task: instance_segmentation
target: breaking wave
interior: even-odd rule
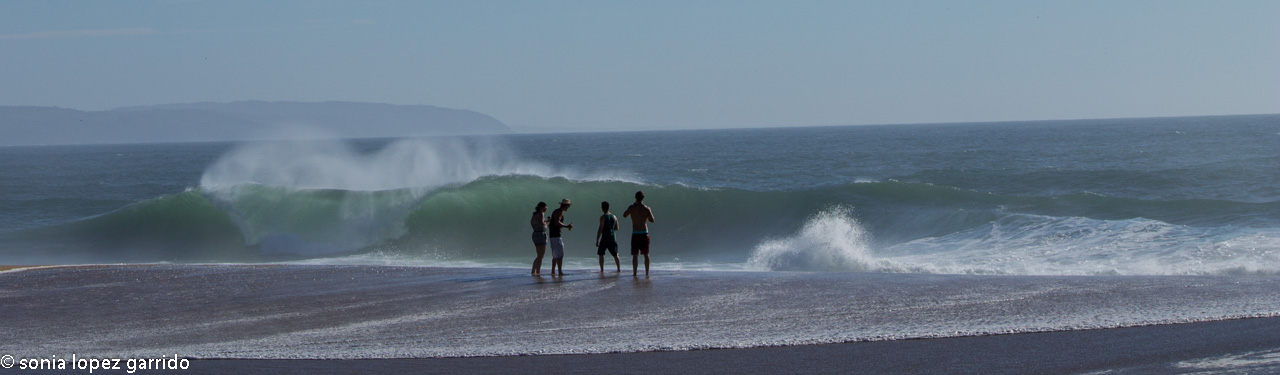
[[[629,175],[559,169],[519,159],[491,140],[400,140],[377,150],[361,150],[338,141],[251,143],[231,151],[207,169],[198,188],[132,204],[109,213],[72,222],[2,233],[10,261],[34,263],[147,262],[246,262],[285,261],[500,266],[523,264],[532,257],[528,220],[536,203],[571,198],[576,204],[565,217],[585,229],[564,235],[569,257],[594,258],[593,239],[601,201],[611,201],[615,213],[622,213],[636,190],[645,190],[658,220],[652,225],[654,258],[672,268],[792,271],[853,271],[1002,274],[1266,274],[1280,272],[1280,202],[1240,202],[1224,200],[1144,200],[1083,193],[1054,196],[1002,195],[918,182],[872,181],[795,190],[762,191],[649,184],[621,177]]]

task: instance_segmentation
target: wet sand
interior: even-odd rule
[[[180,373],[747,373],[1191,373],[1223,371],[1280,372],[1280,317],[1217,320],[1225,316],[1274,316],[1280,305],[1278,277],[1022,277],[877,274],[658,272],[651,278],[576,270],[566,278],[530,277],[515,270],[356,266],[107,266],[40,268],[0,273],[0,315],[3,319],[0,354],[26,358],[58,356],[151,357],[174,354],[192,358],[191,367]],[[984,335],[1007,330],[1047,330],[1059,326],[1072,327],[1066,331]],[[1112,328],[1105,326],[1197,320],[1206,322]],[[809,345],[815,341],[840,342],[842,337],[875,341]],[[771,345],[730,350],[706,348]]]
[[[159,371],[139,371],[134,373],[207,374],[482,374],[665,374],[688,373],[759,374],[813,373],[818,374],[1075,374],[1088,373],[1131,374],[1280,373],[1280,318],[1256,318],[1224,321],[1110,329],[966,337],[759,348],[604,354],[421,359],[313,360],[193,360],[187,370]],[[13,373],[51,374],[82,373],[86,371],[27,371]],[[99,371],[93,373],[121,374],[127,371]]]
[[[1131,374],[1236,373],[1280,373],[1280,318],[1257,318],[1224,321],[1092,330],[966,337],[759,348],[604,354],[430,359],[334,360],[204,360],[192,362],[191,373],[275,373],[279,374],[396,373],[451,374],[499,373],[504,374],[664,374],[691,373],[766,374],[811,373],[848,374],[1046,374],[1089,373]]]

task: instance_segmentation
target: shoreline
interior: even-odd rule
[[[1095,374],[1272,373],[1280,371],[1280,318],[1253,318],[1218,321],[1120,328],[957,337],[731,349],[559,355],[538,355],[450,358],[331,359],[192,359],[187,370],[150,370],[145,372],[196,374],[253,373],[294,374],[394,373],[455,374],[492,373],[515,374],[558,373],[569,374],[629,374],[696,373],[755,374],[801,373],[810,374],[1000,374],[1055,373]],[[83,370],[27,370],[22,373],[45,374],[83,373]],[[107,374],[128,373],[123,370],[95,370]]]
[[[668,372],[692,370],[737,373],[815,372],[918,373],[1052,373],[1109,370],[1164,373],[1184,372],[1180,362],[1280,370],[1279,277],[1157,276],[1044,277],[850,273],[769,273],[659,270],[651,277],[577,271],[566,277],[533,277],[515,269],[441,268],[380,266],[130,264],[124,265],[43,266],[0,273],[0,314],[10,328],[0,353],[20,358],[79,357],[150,358],[175,355],[193,360],[190,372],[348,373],[357,371],[454,373],[491,372]]]
[[[51,267],[48,265],[0,265],[0,272],[19,271],[35,268],[46,267]]]
[[[990,374],[1056,373],[1163,374],[1239,371],[1266,373],[1280,370],[1280,318],[1248,318],[1218,321],[1085,330],[1005,334],[994,335],[749,348],[590,354],[452,358],[325,360],[204,359],[191,362],[194,373],[249,373],[262,371],[281,374],[342,373],[352,372],[460,374],[483,373],[524,374],[545,373],[587,374],[594,373],[650,374],[686,372],[752,374],[804,373],[865,374],[975,373]]]

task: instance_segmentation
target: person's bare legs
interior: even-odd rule
[[[536,257],[533,263],[531,275],[540,275],[540,271],[545,253],[546,249],[545,244],[541,246],[536,246]]]
[[[621,272],[620,264],[620,260],[616,253],[613,257],[615,261],[615,264],[617,268],[617,272]],[[602,262],[602,266],[601,264],[602,270],[602,274],[603,272],[603,259]]]
[[[646,277],[649,273],[650,263],[650,258],[648,254],[644,254],[645,261],[644,261],[646,272]]]
[[[604,273],[603,264],[604,266],[604,257],[603,255],[599,255],[598,257],[599,259],[600,273]]]
[[[639,254],[636,255],[633,255],[633,276],[637,275],[638,269]]]

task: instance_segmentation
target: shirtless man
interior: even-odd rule
[[[625,211],[623,217],[631,217],[633,230],[631,240],[631,254],[633,258],[633,276],[638,274],[638,254],[645,256],[645,263],[646,275],[648,275],[650,266],[649,249],[650,239],[647,224],[655,221],[651,208],[642,203],[645,196],[643,191],[637,191],[635,195],[636,202]]]
[[[549,243],[552,250],[552,264],[551,273],[553,276],[564,275],[563,270],[564,247],[561,228],[573,229],[573,223],[565,224],[563,221],[565,212],[571,207],[571,201],[565,197],[560,203],[560,207],[552,212],[549,222],[549,231],[550,239]],[[556,272],[558,266],[559,273]]]

